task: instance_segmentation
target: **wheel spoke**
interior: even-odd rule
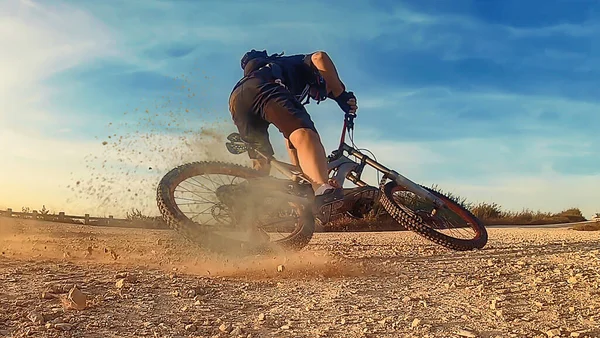
[[[278,189],[279,184],[266,186],[264,198],[251,198],[252,212],[242,209],[236,211],[236,205],[244,201],[244,191],[250,187],[239,184],[246,180],[260,177],[255,170],[233,165],[202,162],[183,166],[188,166],[189,170],[178,168],[177,173],[171,175],[178,184],[165,190],[170,192],[164,203],[177,208],[172,217],[166,217],[182,223],[177,224],[174,228],[185,227],[190,231],[206,231],[205,239],[211,233],[222,237],[237,236],[248,229],[235,220],[246,219],[244,223],[264,230],[269,241],[285,243],[296,243],[299,248],[307,244],[311,236],[314,225],[312,217],[307,217],[300,209],[301,205],[297,206],[286,202],[284,197],[269,197],[268,189]],[[304,233],[300,236],[296,236],[303,228],[310,225],[309,237]],[[203,166],[210,167],[207,173]],[[244,236],[244,241],[252,239]],[[194,223],[199,227],[194,229]],[[161,212],[166,211],[161,207]]]

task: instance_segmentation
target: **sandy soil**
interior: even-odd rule
[[[207,256],[168,231],[95,227],[17,220],[0,217],[0,337],[380,337],[600,337],[600,254],[598,232],[578,232],[564,228],[491,228],[489,245],[483,251],[463,253],[448,251],[409,232],[365,233],[321,233],[301,252],[284,256],[235,259]]]

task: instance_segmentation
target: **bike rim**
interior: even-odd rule
[[[432,200],[422,198],[412,192],[401,186],[397,186],[392,189],[392,196],[397,205],[406,213],[421,219],[423,224],[437,232],[452,238],[468,241],[481,237],[480,229],[470,215],[461,208],[459,204],[443,196],[439,196],[446,204],[447,208],[438,209]]]
[[[176,184],[171,190],[171,196],[180,212],[204,231],[209,231],[217,235],[236,240],[248,242],[279,242],[297,234],[302,228],[299,206],[292,203],[284,203],[280,196],[274,197],[262,193],[260,198],[252,198],[251,192],[247,199],[253,201],[254,207],[234,212],[231,207],[218,193],[219,188],[241,186],[249,179],[228,173],[206,173],[185,178]],[[231,196],[235,199],[241,198],[234,191]],[[256,211],[249,216],[248,210],[252,211]]]

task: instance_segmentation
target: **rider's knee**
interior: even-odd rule
[[[318,138],[318,134],[313,129],[307,128],[300,128],[295,130],[290,134],[290,138],[289,139],[293,146],[296,147],[303,143],[315,138],[319,139]]]

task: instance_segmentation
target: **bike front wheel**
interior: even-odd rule
[[[483,248],[487,243],[488,237],[487,232],[482,222],[467,209],[443,194],[426,187],[420,186],[445,202],[446,208],[437,208],[431,200],[426,200],[392,181],[385,184],[381,198],[381,204],[390,215],[400,224],[426,238],[438,244],[457,251],[464,251]]]

